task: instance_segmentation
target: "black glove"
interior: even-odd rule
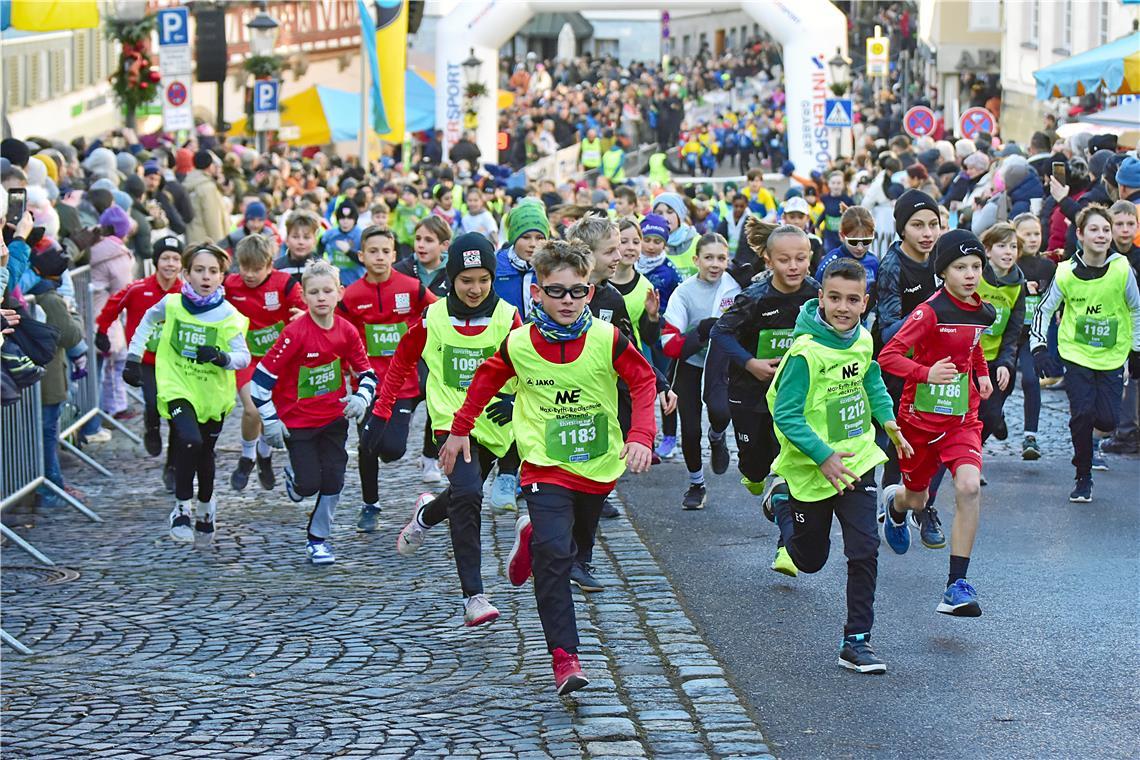
[[[515,398],[513,395],[501,394],[495,395],[498,400],[488,405],[486,409],[486,415],[488,420],[500,426],[505,426],[510,423],[513,417],[513,407]]]
[[[110,353],[111,349],[110,339],[106,333],[97,333],[95,336],[95,346],[99,352],[105,354]]]
[[[697,327],[698,336],[702,344],[707,344],[710,338],[711,330],[718,320],[716,318],[710,317],[700,321]]]
[[[214,346],[198,346],[194,360],[199,363],[209,363],[219,367],[224,368],[229,362],[228,354]]]
[[[127,361],[122,372],[122,378],[127,384],[133,387],[141,387],[142,383],[141,372],[141,364],[137,361]]]
[[[1032,351],[1037,376],[1041,379],[1063,376],[1063,368],[1060,367],[1050,353],[1047,347],[1042,345]]]
[[[379,451],[388,420],[376,416],[369,411],[359,431],[358,449],[368,456],[376,456]]]
[[[1131,351],[1128,360],[1128,370],[1130,378],[1132,381],[1140,380],[1140,352],[1135,351]]]

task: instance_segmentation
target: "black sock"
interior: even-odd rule
[[[905,524],[906,516],[905,512],[897,512],[892,505],[888,510],[892,522],[898,525]]]
[[[951,555],[950,560],[949,573],[947,586],[951,585],[956,581],[960,579],[965,579],[970,561],[970,557],[964,557]]]

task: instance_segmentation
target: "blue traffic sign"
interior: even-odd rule
[[[278,109],[278,81],[274,80],[257,80],[254,84],[253,109],[255,113],[261,113],[276,112]]]
[[[185,7],[177,7],[157,11],[157,24],[160,46],[179,45],[189,44],[189,10]]]
[[[981,132],[996,134],[997,121],[993,114],[983,107],[972,107],[963,112],[959,120],[959,133],[962,138],[972,140]]]
[[[849,128],[853,126],[853,105],[851,99],[825,99],[825,126],[831,128]]]
[[[935,114],[931,109],[925,106],[914,106],[905,113],[903,121],[904,130],[912,137],[917,138],[931,134],[935,128]]]

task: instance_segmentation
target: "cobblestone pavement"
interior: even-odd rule
[[[5,547],[3,573],[3,628],[35,651],[29,658],[4,649],[1,750],[6,758],[128,757],[768,757],[768,744],[637,534],[624,518],[604,522],[596,559],[606,592],[577,600],[583,663],[592,684],[569,699],[556,696],[530,584],[515,590],[505,578],[506,557],[513,539],[513,514],[483,515],[484,575],[489,595],[503,615],[489,626],[466,630],[446,528],[436,528],[415,558],[399,558],[393,546],[421,484],[412,456],[384,469],[381,530],[369,536],[353,531],[359,484],[351,471],[333,535],[338,559],[333,567],[315,568],[304,561],[305,512],[277,492],[262,492],[254,480],[242,495],[230,492],[227,477],[237,458],[237,418],[228,420],[219,453],[219,533],[213,548],[196,549],[170,541],[164,527],[171,499],[161,490],[159,465],[121,437],[89,450],[117,476],[106,480],[72,460],[67,474],[106,521],[95,525],[70,510],[21,514],[19,531],[58,564],[54,569],[35,565],[20,549]]]

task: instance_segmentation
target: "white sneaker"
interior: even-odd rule
[[[437,459],[425,457],[421,457],[421,464],[422,472],[421,479],[423,483],[437,484],[441,482],[442,476]]]
[[[481,593],[468,598],[465,602],[464,619],[466,627],[474,627],[497,619],[500,615],[499,611],[492,605],[486,595]]]
[[[426,529],[419,524],[418,518],[422,509],[429,503],[435,499],[435,495],[430,493],[422,493],[417,499],[414,505],[412,518],[401,531],[397,540],[397,551],[402,556],[411,556],[423,545],[426,535]]]
[[[192,527],[194,512],[191,501],[181,501],[176,503],[169,517],[169,533],[172,539],[179,542],[186,543],[194,541],[194,532]]]
[[[85,436],[87,443],[105,443],[112,440],[112,432],[105,428],[100,428],[98,431],[92,434]]]
[[[330,544],[325,540],[320,542],[308,542],[306,549],[307,555],[311,563],[315,565],[322,565],[333,564],[335,561],[335,555]]]

